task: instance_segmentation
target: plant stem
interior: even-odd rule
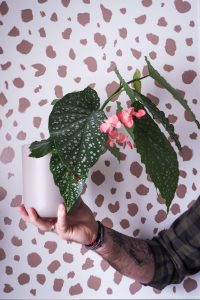
[[[118,95],[123,91],[123,87],[120,85],[118,89],[110,96],[107,98],[103,104],[100,109],[103,110],[113,97],[117,96]],[[139,81],[144,79],[150,76],[148,75],[144,76],[143,77],[134,79],[127,82],[127,84],[130,84],[136,81]]]

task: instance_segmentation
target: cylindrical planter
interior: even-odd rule
[[[39,216],[44,217],[56,217],[57,215],[58,204],[64,202],[61,196],[58,188],[54,182],[53,176],[49,168],[51,154],[48,154],[41,158],[37,158],[29,157],[30,152],[29,145],[23,145],[22,148],[22,162],[23,196],[23,202],[26,208],[31,207],[35,208]]]

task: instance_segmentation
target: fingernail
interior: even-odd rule
[[[64,212],[65,208],[63,204],[60,204],[59,206],[59,210],[60,212]]]

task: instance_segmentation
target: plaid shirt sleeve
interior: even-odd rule
[[[186,275],[196,274],[200,270],[200,196],[195,202],[190,209],[189,209],[174,221],[174,222],[168,230],[164,230],[159,233],[157,237],[155,237],[151,240],[147,240],[147,242],[151,248],[154,255],[155,263],[155,272],[153,280],[147,285],[158,289],[162,289],[170,284],[174,284],[179,283],[184,279]]]

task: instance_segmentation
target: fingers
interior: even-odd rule
[[[56,221],[56,219],[48,219],[42,218],[37,214],[36,210],[32,208],[28,208],[27,210],[28,212],[31,223],[32,223],[36,226],[41,230],[46,231],[50,231],[52,227],[52,225],[54,225]]]
[[[23,204],[18,207],[18,210],[25,221],[30,222],[40,229],[40,230],[47,231],[51,231],[56,232],[59,236],[64,238],[64,236],[66,237],[68,227],[67,222],[67,212],[64,203],[63,203],[59,205],[57,215],[57,219],[55,218],[42,218],[39,216],[34,208],[25,208]]]
[[[52,227],[56,222],[56,218],[46,219],[39,216],[34,208],[28,208],[26,209],[23,204],[18,207],[18,210],[22,217],[24,221],[29,222],[33,224],[41,230],[46,231],[50,231]]]
[[[25,221],[31,221],[33,223],[34,221],[34,224],[37,220],[38,216],[36,212],[33,208],[30,208],[26,209],[24,205],[25,204],[20,204],[22,205],[18,206],[18,210],[22,216]]]
[[[31,222],[36,225],[39,225],[40,221],[40,218],[35,210],[36,209],[31,208],[27,208],[27,211]]]
[[[29,221],[29,216],[24,206],[24,204],[20,204],[22,205],[18,206],[18,210],[22,217],[24,221]]]

